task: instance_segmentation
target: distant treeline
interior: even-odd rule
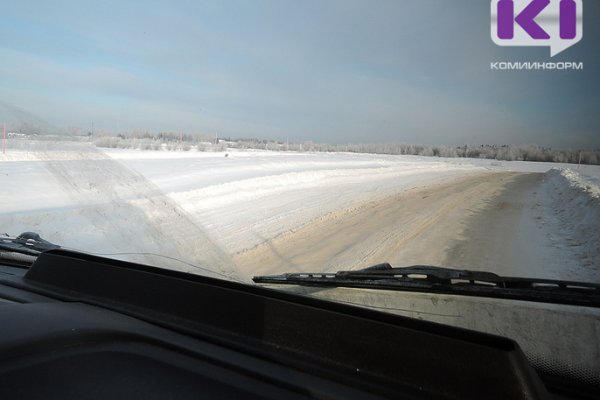
[[[458,146],[436,145],[416,145],[400,143],[362,144],[335,144],[317,143],[310,141],[300,142],[287,142],[253,138],[243,139],[219,138],[208,135],[196,135],[168,132],[163,132],[156,134],[135,132],[110,136],[95,137],[94,142],[99,147],[122,148],[134,148],[147,150],[224,151],[228,148],[291,151],[342,152],[401,155],[412,155],[457,158],[458,157],[492,159],[510,161],[531,161],[569,163],[576,163],[600,165],[600,149],[591,150],[561,149],[531,145],[510,146],[506,145],[466,145]]]
[[[394,143],[380,144],[334,145],[325,145],[325,151],[342,151],[362,153],[416,155],[426,156],[479,158],[512,161],[533,161],[567,163],[600,164],[600,149],[592,150],[560,149],[531,145],[510,146],[506,145],[479,145],[445,146],[414,145]],[[318,150],[322,151],[323,146],[321,145]]]
[[[202,151],[223,151],[227,149],[227,143],[206,135],[166,132],[162,132],[155,134],[134,132],[132,133],[121,133],[115,136],[105,135],[94,135],[92,139],[95,145],[99,147],[150,150],[187,151],[193,150]]]

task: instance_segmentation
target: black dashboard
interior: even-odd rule
[[[103,399],[107,398],[156,399],[216,398],[221,399],[289,399],[474,398],[547,398],[548,392],[516,343],[510,339],[291,294],[263,288],[62,250],[52,250],[41,254],[29,269],[0,264],[0,398],[41,399]]]

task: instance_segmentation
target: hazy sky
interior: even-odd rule
[[[151,131],[217,132],[220,136],[307,140],[336,143],[389,141],[431,144],[515,144],[532,143],[556,147],[600,147],[600,0],[584,0],[584,38],[579,44],[550,59],[548,48],[512,48],[495,46],[490,37],[490,0],[302,1],[156,1],[131,2],[121,1],[3,1],[0,14],[0,101],[27,111],[55,125],[80,125],[90,130],[92,120],[96,127],[113,130],[138,128]],[[583,61],[584,71],[490,71],[491,61]]]

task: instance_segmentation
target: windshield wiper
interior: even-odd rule
[[[30,266],[41,253],[45,251],[59,248],[61,247],[41,238],[39,234],[32,232],[24,232],[16,237],[4,236],[0,236],[0,259],[14,265]]]
[[[345,287],[438,293],[512,299],[595,307],[600,307],[600,284],[557,280],[500,276],[490,272],[455,269],[421,265],[406,267],[392,267],[388,262],[363,269],[352,271],[339,271],[335,273],[289,273],[278,275],[252,277],[255,283],[284,284],[324,287]]]

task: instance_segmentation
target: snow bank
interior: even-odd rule
[[[560,227],[560,236],[557,241],[557,246],[562,247],[566,246],[576,248],[576,253],[584,265],[600,268],[598,256],[600,252],[600,180],[594,177],[583,175],[570,169],[550,169],[545,175],[546,193],[546,200],[552,209]]]
[[[547,173],[549,175],[557,177],[559,176],[569,184],[575,191],[587,193],[591,197],[595,199],[600,198],[600,178],[596,178],[594,177],[581,175],[575,171],[568,169],[553,169]]]

